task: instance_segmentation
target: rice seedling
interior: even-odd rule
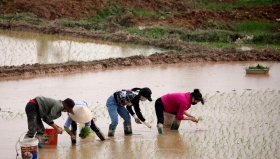
[[[260,64],[255,65],[257,66],[250,66],[247,68],[252,69],[269,69],[271,67],[269,66],[264,66]]]

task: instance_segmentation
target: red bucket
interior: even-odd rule
[[[55,129],[50,128],[46,128],[45,130],[45,134],[43,135],[44,137],[43,144],[48,145],[57,145],[57,134],[55,130]]]

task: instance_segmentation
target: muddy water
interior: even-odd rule
[[[197,125],[188,121],[182,121],[179,131],[172,131],[167,127],[164,135],[158,135],[155,127],[156,121],[154,107],[154,102],[141,102],[141,109],[144,116],[153,125],[151,130],[142,125],[138,125],[132,121],[133,136],[124,136],[122,122],[118,125],[115,138],[109,138],[105,141],[100,141],[95,135],[83,140],[78,139],[76,146],[71,145],[69,137],[66,133],[59,135],[58,146],[47,146],[39,151],[40,158],[206,158],[246,158],[280,158],[280,152],[278,148],[280,144],[279,138],[280,128],[278,122],[280,118],[279,104],[280,100],[280,71],[280,63],[272,62],[228,62],[226,63],[197,63],[166,65],[158,65],[151,67],[138,67],[115,70],[109,70],[47,76],[39,76],[24,78],[0,78],[0,85],[0,102],[1,114],[0,121],[2,129],[0,133],[1,139],[0,150],[1,158],[15,158],[16,154],[15,145],[19,137],[27,130],[27,126],[24,108],[29,99],[39,95],[60,99],[69,97],[75,100],[83,100],[87,101],[93,113],[97,118],[97,124],[106,135],[110,121],[105,105],[107,99],[114,91],[124,88],[143,87],[147,86],[151,88],[153,93],[152,97],[154,100],[166,93],[191,91],[195,88],[200,88],[207,102],[203,106],[199,104],[188,111],[196,117],[201,116],[204,120]],[[258,63],[271,66],[270,74],[262,75],[246,75],[244,68]],[[68,115],[64,115],[54,122],[62,126]],[[264,148],[260,145],[270,145]]]
[[[0,66],[7,65],[16,65],[29,64],[40,63],[44,64],[55,63],[59,63],[71,61],[88,61],[104,59],[110,58],[125,57],[136,55],[143,55],[147,56],[157,52],[159,53],[164,51],[161,49],[151,47],[141,46],[123,44],[119,44],[108,42],[93,40],[89,39],[73,38],[63,36],[53,35],[48,35],[36,33],[23,32],[7,31],[0,30],[0,53]]]

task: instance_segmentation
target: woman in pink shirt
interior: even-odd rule
[[[194,122],[198,122],[198,119],[197,119],[186,111],[191,107],[191,105],[196,105],[199,101],[200,102],[204,105],[204,101],[200,92],[199,89],[194,89],[194,91],[190,93],[191,92],[181,93],[172,93],[166,94],[157,99],[155,103],[155,107],[157,118],[157,127],[160,134],[164,133],[163,129],[164,119],[164,112],[174,114],[176,115],[176,120],[190,120]]]

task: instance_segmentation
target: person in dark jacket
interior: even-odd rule
[[[108,136],[114,136],[116,127],[118,124],[118,113],[124,120],[124,132],[127,136],[127,134],[132,134],[131,121],[130,114],[134,117],[135,121],[137,124],[141,124],[142,122],[149,128],[151,128],[151,125],[146,121],[141,112],[141,110],[139,106],[139,100],[143,101],[147,100],[152,101],[151,97],[152,93],[150,89],[146,87],[144,88],[134,88],[130,90],[122,90],[114,92],[107,100],[106,105],[108,109],[109,115],[111,119],[111,123],[109,126]],[[132,108],[133,105],[136,115],[134,112]]]
[[[24,138],[33,138],[35,134],[38,136],[40,143],[40,137],[45,133],[45,129],[42,120],[49,125],[55,129],[57,134],[62,134],[63,129],[54,123],[53,119],[54,120],[58,118],[62,115],[62,112],[67,112],[73,114],[74,114],[73,109],[74,105],[75,105],[73,100],[69,98],[68,98],[64,100],[63,101],[41,96],[34,97],[36,98],[30,100],[27,104],[25,108],[26,116],[27,114],[28,129],[27,133]]]

